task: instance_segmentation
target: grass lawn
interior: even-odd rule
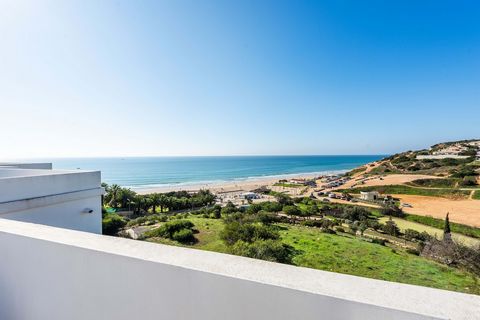
[[[427,225],[399,218],[392,218],[402,232],[408,229],[412,229],[421,232],[426,232],[432,236],[434,236],[438,239],[442,239],[443,235],[443,220],[442,223],[442,229],[440,228]],[[452,236],[454,240],[465,245],[472,246],[476,246],[480,245],[480,239],[467,236],[457,233],[453,232]],[[379,219],[379,222],[384,223],[389,220],[389,217],[383,217]],[[450,223],[451,227],[452,229],[452,223]]]
[[[428,216],[423,216],[408,214],[405,218],[405,220],[415,222],[442,230],[444,226],[444,220],[435,218]],[[480,228],[476,228],[471,226],[450,222],[451,231],[456,233],[475,238],[480,238]]]
[[[381,193],[388,194],[394,194],[417,195],[423,196],[446,197],[453,197],[466,198],[470,195],[470,191],[466,190],[450,189],[428,189],[424,188],[414,187],[403,185],[387,185],[385,186],[377,186],[361,187],[348,189],[338,190],[341,191],[346,191],[352,193],[359,193],[362,191],[377,191]]]
[[[293,259],[294,265],[385,280],[433,287],[463,292],[480,294],[480,279],[460,270],[441,265],[421,257],[407,253],[403,250],[397,249],[396,252],[388,247],[370,243],[351,236],[332,235],[320,232],[319,229],[281,224],[280,234],[283,242],[294,247],[298,253]],[[188,220],[192,221],[199,232],[195,236],[199,241],[191,246],[182,245],[174,241],[158,238],[149,239],[149,241],[173,245],[190,247],[204,250],[220,252],[228,252],[227,248],[218,236],[223,227],[222,220],[211,219],[196,217],[189,217]]]
[[[480,294],[480,279],[466,272],[445,266],[415,255],[409,254],[402,250],[394,252],[391,248],[363,241],[357,238],[322,233],[317,229],[299,226],[288,226],[286,230],[280,231],[284,242],[291,245],[300,252],[294,259],[295,265],[307,267],[390,281],[406,283],[472,293]]]

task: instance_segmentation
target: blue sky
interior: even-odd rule
[[[32,157],[181,155],[327,154],[383,154],[425,147],[441,141],[480,137],[480,1],[214,1],[16,1],[0,2],[0,63],[1,153],[5,158]]]

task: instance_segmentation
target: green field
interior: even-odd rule
[[[423,196],[446,197],[455,197],[466,198],[470,195],[470,191],[466,190],[450,189],[430,189],[417,187],[413,187],[405,185],[387,185],[385,186],[377,186],[361,187],[348,189],[338,190],[353,193],[359,193],[362,191],[377,191],[381,193],[388,194],[394,194],[417,195]]]
[[[444,224],[444,220],[435,218],[429,216],[425,216],[413,215],[410,214],[405,217],[405,221],[406,220],[443,230]],[[452,232],[456,233],[475,238],[480,238],[480,228],[476,228],[471,226],[450,222],[450,227]]]
[[[412,229],[421,232],[426,232],[432,236],[436,237],[438,239],[442,239],[443,235],[443,229],[438,228],[427,225],[399,218],[391,217],[395,222],[402,232],[408,229]],[[480,239],[467,236],[457,233],[453,232],[452,235],[453,239],[457,242],[469,246],[480,246]],[[384,223],[390,218],[388,217],[383,217],[379,219],[379,222]],[[442,222],[442,228],[443,228],[443,220]],[[452,229],[452,223],[450,223],[451,227]]]
[[[469,273],[442,265],[418,256],[410,254],[400,249],[393,250],[392,248],[370,243],[353,236],[334,235],[323,233],[318,229],[301,226],[294,226],[286,224],[278,225],[283,242],[292,246],[296,249],[297,253],[293,260],[294,265],[348,274],[391,281],[413,284],[463,292],[480,294],[480,280]],[[196,244],[187,247],[219,252],[228,252],[227,248],[218,236],[223,227],[223,220],[189,217],[199,232],[194,236],[199,240]],[[148,240],[173,245],[181,245],[171,240],[157,238]]]

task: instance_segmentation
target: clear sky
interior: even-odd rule
[[[219,1],[196,0],[146,1],[40,1],[7,0],[0,3],[0,157],[117,156],[168,155],[324,154],[382,154],[426,147],[437,142],[480,137],[480,1],[383,1],[278,1],[257,0]]]

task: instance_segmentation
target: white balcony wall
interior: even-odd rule
[[[304,320],[369,319],[478,319],[480,308],[480,297],[435,289],[387,282],[285,265],[215,253],[149,243],[8,220],[0,219],[0,319],[30,320],[123,319],[213,320],[268,319],[276,320],[299,319]]]

